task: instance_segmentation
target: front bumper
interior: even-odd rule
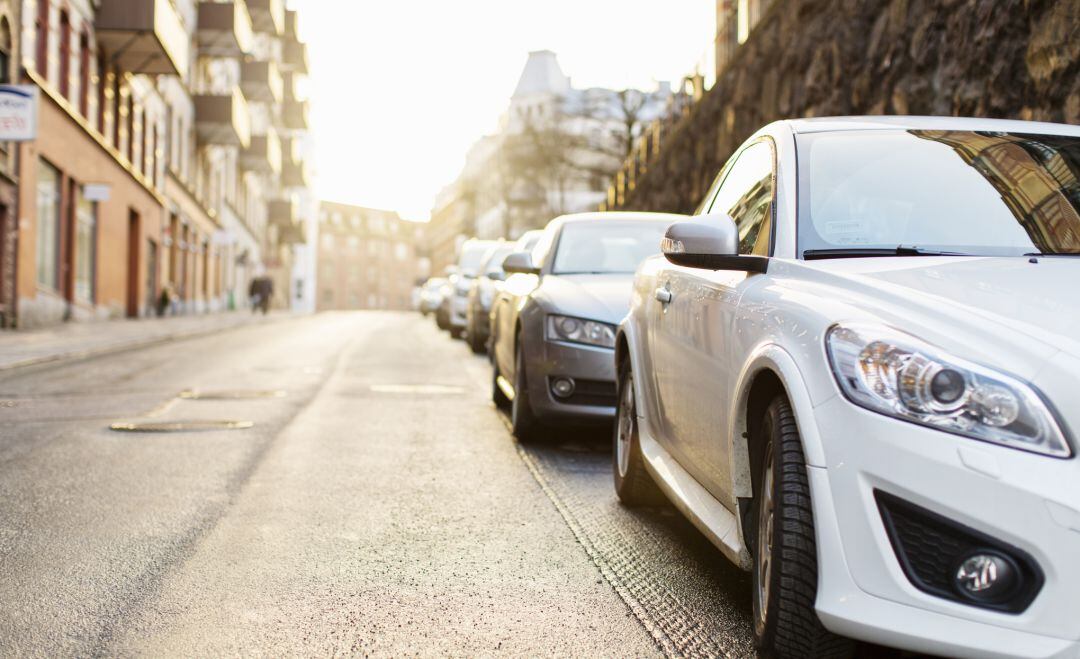
[[[563,421],[571,423],[607,422],[615,417],[615,376],[614,349],[547,340],[542,335],[526,343],[526,371],[528,378],[530,404],[538,417],[546,421]],[[561,399],[552,394],[550,384],[553,378],[569,377],[579,383],[574,395],[566,399]]]
[[[837,633],[920,652],[961,656],[1080,657],[1080,599],[1076,595],[1080,579],[1080,468],[1077,459],[1061,460],[996,446],[899,421],[859,408],[838,395],[815,407],[811,418],[800,417],[800,422],[815,423],[824,444],[827,467],[808,467],[818,539],[819,581],[816,607],[824,625]],[[890,541],[875,496],[875,490],[893,495],[1028,553],[1046,578],[1034,600],[1020,613],[1003,613],[949,600],[919,590],[905,574]]]

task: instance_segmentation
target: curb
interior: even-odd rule
[[[29,358],[8,364],[0,365],[0,374],[24,368],[46,364],[80,360],[178,341],[246,327],[301,317],[296,314],[287,314],[281,316],[269,318],[261,322],[240,322],[230,326],[198,329],[133,340],[121,343],[72,352],[66,352]]]

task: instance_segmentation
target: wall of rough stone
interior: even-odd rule
[[[1080,124],[1080,0],[777,0],[704,97],[662,130],[616,183],[623,188],[612,192],[612,208],[691,212],[730,153],[760,126],[781,118],[862,114],[947,115],[1033,119]]]

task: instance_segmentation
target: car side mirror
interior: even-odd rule
[[[504,260],[502,264],[502,268],[506,273],[517,274],[540,274],[540,269],[533,264],[531,256],[529,252],[516,252],[508,255]]]
[[[714,270],[730,270],[763,273],[767,271],[768,257],[753,255],[739,255],[738,250],[738,231],[734,220],[726,214],[710,214],[676,222],[668,228],[661,242],[661,250],[667,260],[674,264],[687,267]]]

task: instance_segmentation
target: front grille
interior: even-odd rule
[[[612,407],[616,405],[617,398],[615,382],[575,379],[575,386],[574,391],[570,396],[565,398],[553,397],[556,401],[568,404],[588,406]]]
[[[904,573],[915,587],[932,595],[967,604],[1009,612],[1022,612],[1031,602],[1042,586],[1043,576],[1035,561],[1025,552],[982,533],[892,495],[875,490],[875,497],[892,546]],[[961,560],[975,551],[995,551],[1011,557],[1020,568],[1021,586],[1008,601],[998,603],[976,602],[962,596],[955,586],[954,577]]]

